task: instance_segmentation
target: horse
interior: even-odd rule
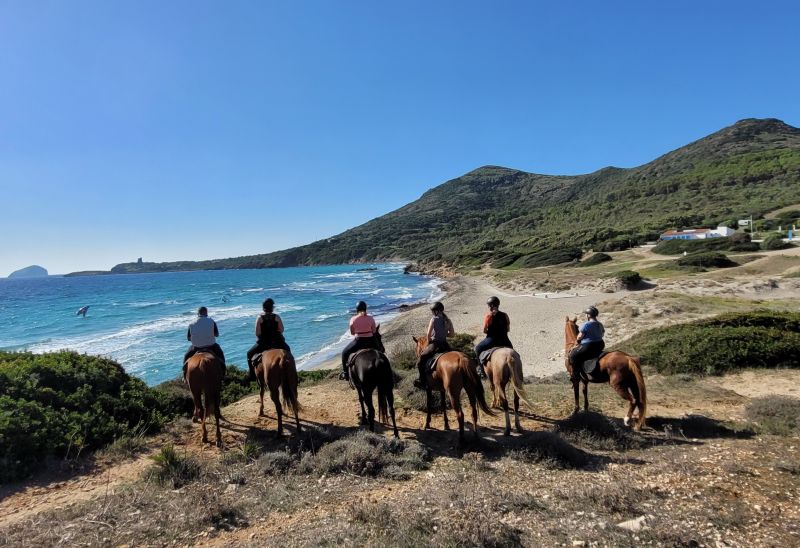
[[[584,410],[588,411],[588,382],[603,383],[608,382],[615,391],[624,399],[629,402],[629,407],[624,419],[624,425],[629,425],[634,409],[638,408],[638,417],[633,427],[637,431],[644,427],[647,401],[646,389],[641,369],[640,359],[619,351],[608,352],[598,360],[599,374],[590,380],[579,363],[574,372],[569,360],[569,352],[578,345],[577,338],[579,330],[577,324],[577,318],[571,319],[567,316],[565,328],[565,364],[573,385],[575,401],[574,413],[579,411],[579,400],[578,387],[579,383],[583,382]]]
[[[220,427],[220,407],[222,383],[222,365],[220,361],[212,352],[198,352],[187,360],[187,368],[186,377],[194,403],[193,422],[201,422],[203,443],[208,443],[208,438],[206,424],[206,420],[212,412],[215,416],[216,428],[216,445],[221,448],[222,442]],[[200,397],[204,395],[204,402]]]
[[[291,408],[295,417],[297,434],[301,432],[299,417],[300,406],[297,393],[298,379],[294,358],[290,353],[282,349],[273,349],[260,353],[260,362],[255,370],[260,390],[260,400],[259,417],[265,416],[264,409],[264,393],[268,389],[276,410],[278,424],[276,433],[279,437],[283,435],[283,417],[284,407]],[[279,388],[283,398],[283,406],[279,395]]]
[[[427,373],[426,403],[427,413],[425,429],[430,428],[432,409],[432,389],[440,390],[445,430],[449,430],[449,424],[447,416],[445,393],[449,396],[451,405],[456,414],[459,426],[459,444],[464,442],[464,417],[460,400],[462,387],[466,392],[471,406],[473,427],[475,439],[479,439],[478,424],[478,405],[487,415],[494,416],[485,399],[483,386],[476,372],[474,362],[463,352],[451,351],[441,355],[438,360],[434,371]],[[416,345],[416,354],[418,358],[430,342],[426,336],[412,337]]]
[[[349,364],[350,384],[357,390],[361,412],[361,424],[369,423],[370,431],[374,432],[375,412],[372,395],[376,387],[378,392],[378,400],[379,420],[388,425],[388,417],[391,417],[394,437],[399,438],[395,417],[395,411],[393,403],[393,396],[394,376],[381,339],[380,326],[377,326],[374,337],[377,348],[358,352]]]
[[[515,427],[520,434],[523,430],[520,423],[519,414],[519,404],[521,399],[528,407],[532,407],[528,401],[523,384],[523,371],[521,359],[518,353],[512,348],[502,347],[494,350],[486,365],[485,370],[493,392],[493,400],[492,407],[500,407],[504,410],[505,418],[505,426],[504,435],[509,436],[511,431],[508,401],[506,394],[506,387],[510,381],[512,382],[514,401]]]

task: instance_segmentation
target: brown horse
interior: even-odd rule
[[[608,382],[621,397],[629,402],[629,408],[624,418],[624,424],[628,425],[632,417],[634,409],[638,407],[638,417],[633,429],[639,431],[645,423],[646,403],[646,389],[643,377],[639,358],[631,356],[623,352],[613,351],[606,354],[598,361],[599,373],[595,378],[590,379],[579,365],[575,373],[569,361],[569,352],[578,344],[577,337],[579,330],[577,324],[577,318],[573,319],[567,317],[565,328],[565,364],[573,384],[575,400],[575,412],[579,411],[578,383],[583,382],[584,409],[588,411],[588,382],[601,383]]]
[[[463,442],[464,436],[464,416],[460,402],[462,388],[466,391],[472,411],[472,419],[475,438],[478,439],[478,413],[477,404],[488,415],[494,416],[485,399],[483,386],[477,375],[474,364],[467,355],[461,352],[452,351],[444,354],[439,358],[435,370],[427,375],[427,413],[425,429],[430,427],[432,408],[432,389],[440,390],[444,419],[444,429],[449,431],[449,424],[447,416],[445,393],[449,396],[451,405],[457,416],[459,427],[459,443]],[[412,337],[416,345],[416,354],[418,358],[429,343],[427,336]]]
[[[265,416],[264,409],[264,393],[268,389],[276,410],[278,424],[277,429],[277,436],[283,436],[283,416],[284,406],[291,408],[295,417],[297,434],[301,432],[299,417],[300,406],[297,395],[298,377],[294,357],[283,349],[272,349],[262,353],[260,362],[255,371],[260,388],[260,402],[259,417]],[[283,406],[279,396],[279,388],[283,397]]]
[[[219,448],[222,444],[220,425],[220,406],[222,382],[222,365],[217,357],[209,352],[199,352],[187,360],[187,370],[186,377],[194,402],[193,422],[200,421],[202,426],[202,443],[208,443],[206,423],[207,418],[213,413],[215,418],[216,426],[216,444]],[[200,396],[204,396],[204,400]]]
[[[501,407],[505,414],[505,428],[504,435],[509,436],[511,431],[508,400],[506,396],[506,387],[511,380],[514,396],[514,403],[515,425],[516,431],[522,433],[522,429],[519,418],[519,403],[521,398],[528,407],[532,407],[528,401],[523,384],[523,370],[520,356],[513,348],[504,348],[495,349],[486,365],[485,370],[491,385],[493,393],[493,407]]]

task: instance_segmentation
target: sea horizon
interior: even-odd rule
[[[85,276],[50,275],[38,278],[5,279],[0,285],[0,350],[40,353],[61,350],[69,350],[106,357],[117,361],[130,373],[153,385],[179,377],[183,353],[189,347],[186,332],[199,306],[207,306],[220,329],[219,342],[226,354],[227,363],[246,368],[245,352],[255,341],[254,324],[265,298],[272,297],[285,325],[285,335],[300,369],[313,367],[336,356],[348,341],[347,322],[358,300],[366,300],[376,321],[385,323],[400,313],[402,307],[442,298],[441,281],[436,277],[404,272],[405,263],[361,263],[357,264],[259,269],[221,270]],[[86,318],[76,315],[78,308],[89,305]]]

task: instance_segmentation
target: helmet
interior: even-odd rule
[[[436,311],[443,312],[444,310],[444,306],[440,301],[436,301],[436,302],[432,304],[430,308],[432,311]]]
[[[590,306],[583,312],[586,314],[590,316],[591,317],[596,317],[600,314],[599,313],[598,309],[594,306]]]
[[[494,307],[499,307],[500,303],[499,297],[493,296],[487,300],[487,305]]]
[[[268,298],[262,302],[262,307],[265,311],[268,310],[272,310],[274,306],[274,301],[272,298]]]
[[[363,311],[366,312],[367,310],[367,306],[366,302],[362,301],[359,301],[356,306],[356,311],[359,312]]]

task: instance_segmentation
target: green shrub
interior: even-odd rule
[[[556,249],[545,249],[524,255],[515,261],[514,266],[526,268],[531,268],[554,265],[571,262],[579,260],[582,255],[582,250],[579,248],[558,248]]]
[[[773,234],[766,237],[761,244],[761,250],[779,250],[788,248],[793,246],[788,242],[784,242],[781,235],[777,234]]]
[[[585,260],[580,262],[578,266],[584,267],[597,265],[598,264],[612,260],[611,256],[605,253],[595,253]]]
[[[696,240],[681,240],[677,239],[669,240],[662,240],[653,248],[653,252],[664,255],[679,255],[685,252],[690,253],[695,253],[715,251],[723,251],[730,250],[733,245],[742,245],[746,242],[742,242],[740,237],[734,240],[733,237],[721,237]]]
[[[149,477],[162,485],[169,486],[176,489],[196,479],[200,474],[200,465],[194,458],[185,454],[179,455],[172,444],[167,444],[159,452],[151,457],[155,464],[150,471]]]
[[[119,364],[107,359],[68,352],[40,354],[0,352],[0,472],[0,483],[20,478],[36,470],[46,458],[72,458],[84,451],[97,449],[117,439],[157,430],[184,406],[173,395],[147,387],[141,380],[128,376]]]
[[[642,280],[641,276],[638,272],[627,270],[621,271],[611,274],[610,276],[619,280],[623,285],[625,287],[630,289],[636,287]]]
[[[745,416],[750,420],[758,424],[765,433],[786,436],[794,435],[800,431],[800,399],[794,397],[778,395],[767,396],[754,398],[745,409]]]
[[[730,260],[725,254],[717,252],[702,252],[688,255],[677,260],[676,262],[678,266],[685,267],[718,268],[724,268],[738,266],[738,264]]]
[[[620,348],[630,351],[642,357],[643,363],[653,366],[661,373],[721,374],[745,368],[800,367],[800,313],[783,313],[767,311],[757,311],[746,313],[732,313],[701,321],[658,328],[640,333],[621,344]]]

